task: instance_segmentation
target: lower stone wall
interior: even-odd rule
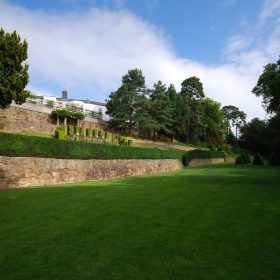
[[[14,188],[34,186],[53,185],[91,181],[117,178],[127,176],[143,175],[177,170],[183,168],[182,163],[178,160],[169,159],[163,160],[85,160],[69,160],[61,159],[39,158],[13,157],[8,157],[0,156],[0,188]]]
[[[216,158],[212,159],[193,159],[189,162],[188,166],[191,167],[198,166],[202,166],[214,164],[220,164],[225,163],[225,159],[223,158]]]

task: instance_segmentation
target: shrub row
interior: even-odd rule
[[[28,136],[5,133],[0,133],[0,155],[5,156],[41,157],[50,158],[75,159],[181,159],[181,153],[177,152],[177,151],[130,147],[104,144],[91,143],[85,142],[63,141],[56,139],[51,139],[40,137]]]
[[[123,146],[132,146],[132,140],[126,138],[121,136],[112,134],[108,131],[105,131],[101,129],[95,129],[79,127],[80,126],[67,125],[69,126],[61,126],[56,129],[55,134],[55,138],[59,139],[60,140],[73,140],[82,141],[86,140],[91,142],[96,140],[97,141],[105,143],[109,143],[116,144]]]
[[[210,151],[195,149],[197,150],[192,150],[185,153],[182,157],[182,161],[185,166],[187,166],[192,159],[208,159],[219,158],[223,158],[225,157],[225,153],[221,151]]]

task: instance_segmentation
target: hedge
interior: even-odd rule
[[[27,136],[0,132],[0,156],[31,157],[58,158],[65,159],[181,159],[181,153],[176,151],[142,148],[123,146],[119,146],[107,144],[102,144],[83,142],[67,141],[63,141],[56,139],[50,139],[41,137]]]
[[[182,161],[185,166],[187,166],[192,159],[207,159],[220,158],[224,158],[225,156],[224,152],[218,151],[211,151],[203,150],[195,149],[197,150],[192,150],[185,153],[182,157]]]

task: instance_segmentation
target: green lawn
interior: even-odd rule
[[[280,279],[280,169],[275,167],[241,166],[222,165],[209,167],[186,169],[171,173],[157,175],[83,184],[65,187],[6,190],[0,192],[0,279],[6,279],[136,279],[202,279],[265,280]]]

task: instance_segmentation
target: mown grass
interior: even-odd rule
[[[0,192],[0,271],[1,279],[169,279],[228,279],[265,280],[280,279],[280,185],[280,168],[264,166],[243,166],[225,165],[208,167],[186,169],[171,173],[109,181],[79,184],[63,187],[4,190]]]
[[[0,132],[0,155],[18,157],[22,156],[27,157],[42,157],[51,158],[74,159],[181,159],[183,154],[175,151],[154,149],[137,148],[107,144],[101,144],[84,142],[66,141],[67,140],[50,139],[42,137],[28,136],[9,133],[4,133]]]

